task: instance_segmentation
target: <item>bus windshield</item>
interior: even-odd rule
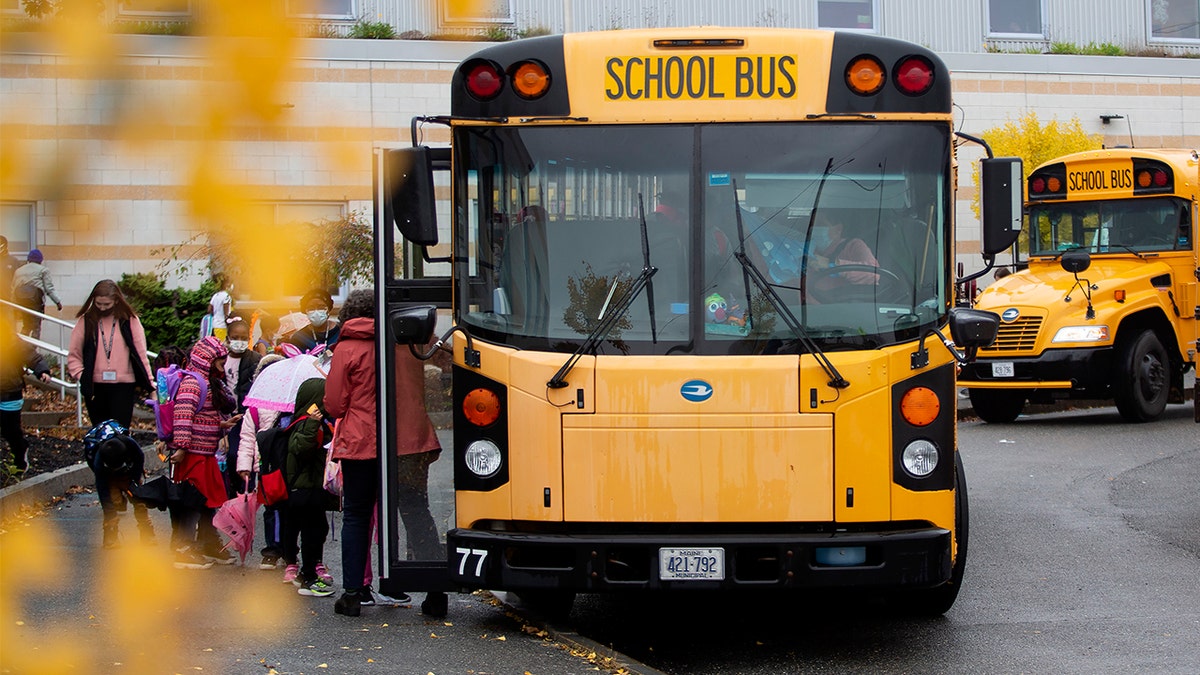
[[[949,131],[944,124],[838,123],[493,127],[461,127],[456,130],[456,311],[474,334],[521,348],[570,352],[577,348],[634,284],[647,262],[656,270],[645,289],[612,326],[599,352],[649,354],[795,353],[804,349],[779,312],[792,314],[818,347],[829,350],[871,348],[910,339],[942,318],[948,307],[947,231]],[[778,297],[771,302],[751,279],[752,265]]]
[[[1092,253],[1107,253],[1191,250],[1188,202],[1182,199],[1169,197],[1131,199],[1044,203],[1030,204],[1026,226],[1031,255],[1056,255],[1066,250],[1085,249]]]

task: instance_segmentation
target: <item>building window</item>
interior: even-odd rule
[[[0,13],[9,14],[24,13],[19,0],[0,0]]]
[[[441,0],[443,12],[443,18],[446,23],[513,23],[512,0],[476,0],[472,2]]]
[[[876,30],[876,14],[875,0],[818,0],[817,6],[818,12],[818,18],[817,23],[819,28],[840,29],[846,29],[872,32]]]
[[[287,15],[311,18],[344,19],[352,19],[356,17],[354,0],[287,0]]]
[[[0,233],[7,239],[10,253],[26,252],[35,247],[36,233],[35,203],[3,202],[0,206]]]
[[[988,30],[990,36],[1044,36],[1042,0],[988,0]]]
[[[1200,40],[1200,0],[1150,0],[1149,7],[1150,15],[1151,41],[1162,41]]]
[[[191,14],[191,0],[121,0],[118,5],[120,15],[174,16],[187,16]]]

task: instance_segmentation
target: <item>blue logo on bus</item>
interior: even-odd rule
[[[680,392],[683,398],[689,401],[699,403],[707,400],[713,395],[713,389],[710,384],[702,380],[691,380],[682,385]]]
[[[1010,323],[1018,318],[1019,314],[1019,310],[1016,308],[1010,308],[1005,310],[1001,315],[1001,319],[1006,323]]]

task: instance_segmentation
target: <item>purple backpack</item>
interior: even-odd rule
[[[153,408],[155,416],[157,439],[164,441],[170,441],[173,437],[173,429],[174,423],[173,416],[175,404],[175,400],[181,380],[185,375],[194,378],[199,385],[201,406],[207,395],[208,385],[205,377],[196,371],[188,370],[173,364],[168,367],[157,369],[156,374],[156,389],[154,398],[148,399],[144,402]]]

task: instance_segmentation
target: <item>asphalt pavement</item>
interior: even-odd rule
[[[6,488],[0,502],[8,502],[0,544],[0,672],[87,673],[366,673],[563,675],[577,673],[614,672],[649,675],[657,672],[565,629],[557,628],[520,609],[519,599],[503,593],[451,594],[447,618],[429,618],[418,611],[422,595],[414,592],[412,604],[366,607],[359,618],[342,617],[332,611],[337,594],[323,598],[300,597],[292,585],[281,583],[283,570],[258,570],[261,531],[246,565],[216,566],[206,570],[175,570],[168,549],[170,526],[166,512],[151,511],[157,542],[142,545],[130,511],[122,515],[120,549],[101,548],[101,514],[88,469],[82,465],[27,481],[20,489]],[[340,514],[331,514],[332,531],[325,547],[325,561],[340,585]],[[18,508],[17,502],[36,502],[39,506]]]

